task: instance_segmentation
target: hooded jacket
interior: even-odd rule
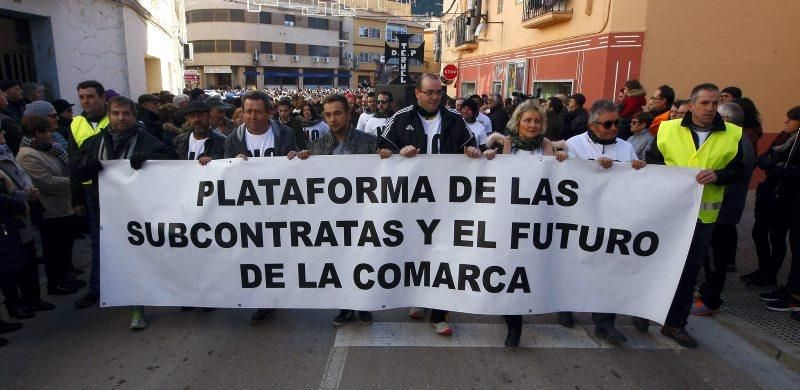
[[[291,151],[298,151],[294,135],[292,129],[286,126],[281,124],[274,120],[270,119],[269,121],[271,129],[274,133],[275,156],[285,156]],[[241,154],[245,155],[249,157],[253,157],[247,147],[245,139],[246,125],[242,123],[239,127],[226,137],[225,146],[225,158],[234,158]]]
[[[397,154],[405,146],[412,145],[419,149],[423,155],[427,153],[427,142],[423,124],[419,114],[420,107],[414,104],[398,111],[390,120],[383,135],[379,140],[378,149],[387,149]],[[464,152],[464,148],[471,146],[477,148],[476,140],[473,134],[467,127],[463,119],[457,112],[449,110],[443,106],[438,107],[441,118],[441,147],[440,154],[459,154]]]
[[[630,118],[637,113],[642,111],[644,106],[648,103],[645,97],[645,91],[641,90],[628,90],[627,94],[623,100],[622,104],[623,106],[619,114],[620,117],[625,118]]]

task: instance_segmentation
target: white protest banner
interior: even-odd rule
[[[651,165],[637,171],[620,162],[607,171],[591,160],[558,162],[551,157],[499,156],[493,161],[456,156],[393,157],[382,161],[377,155],[355,156],[314,156],[305,161],[276,158],[217,160],[204,167],[192,161],[147,161],[139,172],[131,169],[126,161],[107,161],[100,177],[102,305],[304,308],[342,308],[370,310],[417,306],[484,314],[527,314],[562,311],[623,313],[663,322],[683,268],[696,221],[702,187],[695,182],[695,170]]]

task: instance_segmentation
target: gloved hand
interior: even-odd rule
[[[80,160],[79,159],[78,166],[78,170],[79,176],[85,179],[90,179],[96,177],[103,168],[103,166],[101,162],[95,158],[95,156],[91,154],[88,154]]]
[[[130,158],[130,165],[134,170],[138,170],[141,169],[144,162],[147,161],[147,157],[144,154],[139,153],[132,155]]]

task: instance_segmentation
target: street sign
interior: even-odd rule
[[[457,65],[449,64],[444,67],[442,74],[447,80],[454,80],[457,78],[458,74],[458,69]]]

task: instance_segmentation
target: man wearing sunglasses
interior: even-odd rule
[[[633,146],[627,141],[617,138],[619,117],[616,104],[609,100],[598,100],[592,104],[589,115],[588,122],[589,131],[572,137],[566,141],[569,158],[588,160],[594,160],[605,169],[610,169],[615,161],[619,162],[630,163],[633,168],[638,170],[645,166],[645,161],[639,160]],[[595,325],[595,334],[599,337],[605,339],[610,343],[619,345],[627,341],[626,337],[615,328],[616,313],[592,313],[592,319]],[[559,324],[568,327],[574,326],[574,320],[571,312],[559,312],[558,317]],[[639,331],[647,332],[649,325],[649,320],[634,317],[634,325]]]
[[[459,114],[444,107],[441,103],[443,92],[439,76],[425,72],[417,81],[415,93],[417,102],[400,110],[389,120],[386,131],[378,142],[380,158],[388,158],[393,154],[398,153],[404,157],[410,158],[420,154],[463,154],[472,158],[479,158],[481,153],[477,146],[475,138]],[[447,311],[435,309],[431,311],[430,321],[435,327],[438,335],[452,335],[452,329],[447,320]],[[411,318],[420,319],[424,317],[424,308],[413,307],[408,314]]]
[[[389,120],[394,114],[394,110],[392,109],[393,95],[388,91],[383,91],[378,95],[377,104],[377,110],[372,118],[367,121],[364,131],[377,137],[381,137],[385,131]]]
[[[725,123],[717,111],[720,101],[720,90],[715,84],[700,84],[692,90],[690,102],[690,112],[684,118],[661,122],[656,138],[647,154],[647,162],[651,164],[678,166],[700,169],[695,180],[704,186],[697,220],[684,268],[674,297],[661,333],[671,338],[684,347],[693,348],[697,346],[697,342],[685,329],[693,302],[693,295],[698,273],[708,254],[712,235],[724,197],[725,186],[737,183],[744,174],[743,152],[741,146],[742,128],[730,123]]]

